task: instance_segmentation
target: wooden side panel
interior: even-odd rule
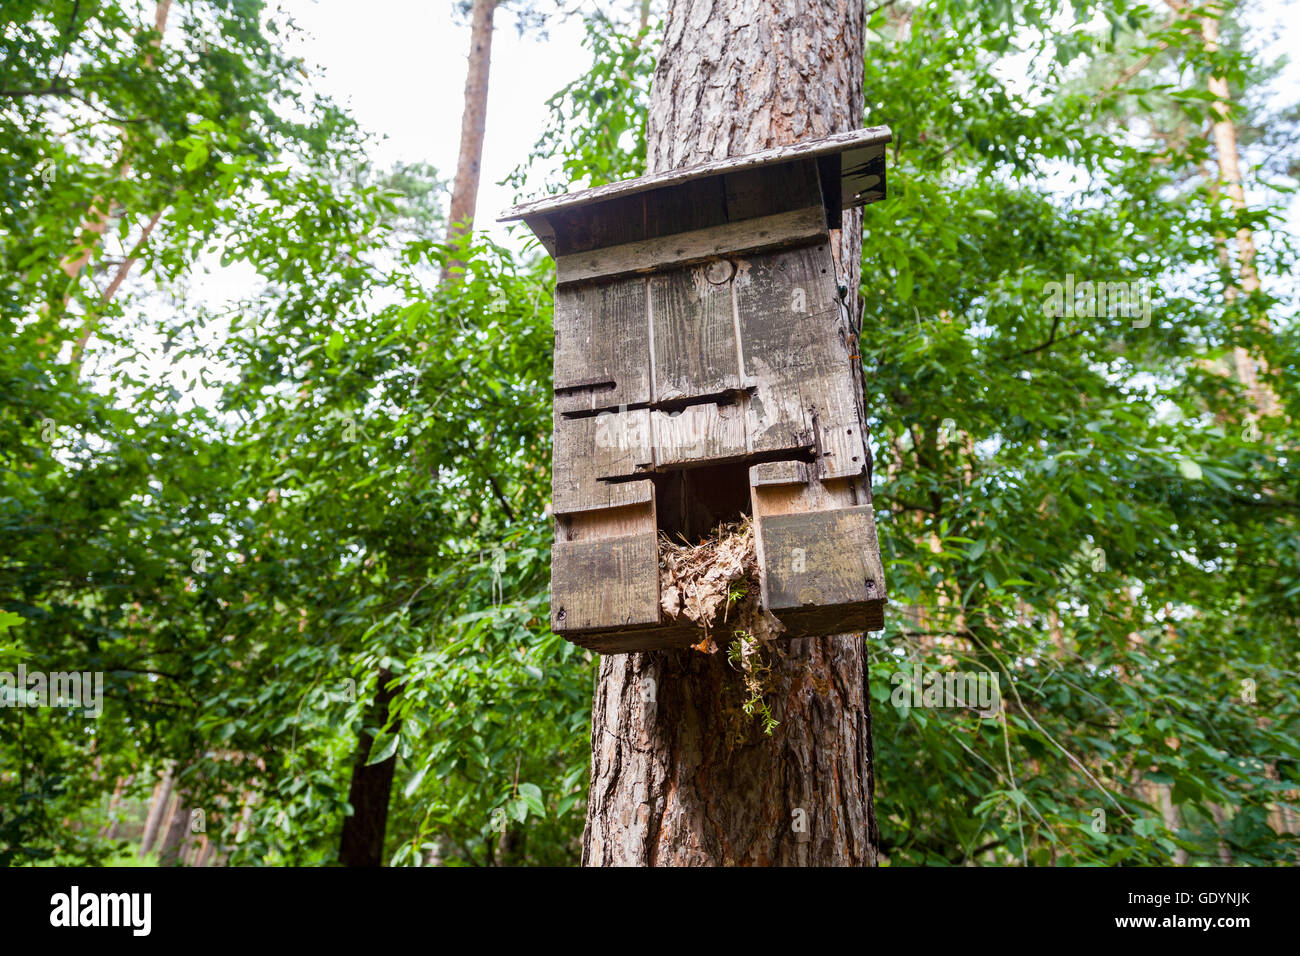
[[[622,481],[602,481],[608,478],[625,478],[643,473],[652,466],[651,434],[648,408],[572,419],[558,416],[555,423],[552,504],[553,513],[557,515],[611,508],[650,501],[651,488],[648,480]]]
[[[736,328],[729,283],[715,284],[709,280],[706,268],[694,267],[654,276],[649,279],[650,310],[653,345],[653,395],[656,403],[714,395],[740,387],[739,362],[736,340]]]
[[[656,410],[651,413],[651,422],[655,463],[657,468],[687,466],[692,464],[725,462],[743,457],[746,452],[745,417],[740,405],[719,405],[710,403],[690,406],[675,414]]]
[[[554,326],[555,336],[554,371],[555,404],[557,413],[649,403],[650,397],[649,344],[645,280],[636,278],[579,287],[565,287],[556,289]]]
[[[659,624],[660,617],[657,539],[654,531],[621,537],[582,541],[556,541],[552,553],[552,628],[559,633]]]
[[[864,505],[845,509],[762,516],[758,520],[758,532],[762,539],[764,601],[769,609],[788,626],[796,623],[804,633],[821,626],[857,630],[868,629],[879,617],[886,599],[872,506]]]
[[[861,474],[865,467],[865,454],[855,399],[856,380],[852,374],[829,244],[764,253],[743,261],[733,282],[746,383],[754,389],[748,404],[749,445],[755,453],[795,449],[814,450],[818,456],[818,473],[824,480]]]

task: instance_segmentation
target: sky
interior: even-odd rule
[[[293,53],[303,57],[312,73],[312,86],[349,109],[363,128],[376,134],[369,154],[381,168],[402,160],[431,162],[445,180],[453,179],[458,154],[470,36],[468,18],[455,13],[453,0],[283,0],[278,4],[304,32]],[[581,74],[591,57],[581,46],[582,25],[579,17],[551,18],[544,38],[534,29],[521,35],[509,7],[497,13],[492,51],[486,131],[476,224],[498,242],[505,242],[505,226],[494,223],[497,216],[517,200],[513,188],[496,184],[527,157],[548,122],[545,100]],[[507,243],[519,248],[521,240]]]

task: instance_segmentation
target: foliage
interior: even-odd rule
[[[442,180],[430,166],[374,169],[348,116],[312,95],[307,67],[281,54],[292,26],[251,0],[177,4],[160,42],[150,4],[7,3],[0,38],[0,141],[11,160],[0,172],[0,319],[8,346],[0,355],[0,670],[103,671],[105,712],[91,721],[72,708],[0,708],[0,862],[109,862],[130,849],[103,837],[108,792],[129,776],[128,798],[146,798],[165,759],[233,864],[333,863],[353,759],[382,667],[401,692],[367,759],[398,758],[386,849],[392,864],[560,864],[576,862],[585,806],[593,659],[548,630],[551,264],[475,239],[443,247]],[[1250,46],[1250,7],[1227,15],[1218,55],[1158,10],[1123,0],[1063,4],[935,1],[881,5],[870,15],[866,121],[893,127],[888,199],[865,209],[862,340],[875,462],[873,486],[891,601],[885,633],[870,636],[879,825],[890,864],[1160,864],[1182,851],[1192,863],[1295,861],[1279,807],[1297,810],[1298,493],[1289,462],[1297,440],[1294,251],[1274,182],[1296,163],[1286,106],[1265,105],[1275,69]],[[550,100],[554,124],[513,180],[558,160],[557,189],[641,173],[656,26],[637,33],[596,15],[587,21],[593,69]],[[1248,160],[1270,151],[1241,214],[1211,187],[1210,72],[1229,77]],[[999,675],[1000,714],[910,706],[894,678],[959,670]],[[1052,316],[1048,283],[1150,281],[1151,315]],[[1224,296],[1235,283],[1222,238],[1248,225],[1259,236],[1262,294]],[[1238,345],[1260,359],[1282,414],[1264,417],[1231,372]],[[92,206],[109,212],[103,239],[87,230]],[[459,282],[437,283],[446,260],[465,263]]]

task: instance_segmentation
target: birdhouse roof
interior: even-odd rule
[[[755,170],[816,160],[829,222],[838,223],[840,210],[880,200],[885,196],[885,147],[893,138],[888,127],[878,126],[836,134],[822,139],[768,149],[745,155],[726,158],[518,204],[505,212],[498,221],[525,221],[554,255],[556,214],[564,213],[563,222],[582,217],[583,208],[601,203],[600,210],[614,208],[606,203],[639,194],[685,186],[701,180]],[[835,195],[831,185],[838,181],[839,195]]]

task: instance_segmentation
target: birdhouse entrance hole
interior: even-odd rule
[[[753,511],[750,489],[748,462],[732,462],[658,474],[653,477],[657,509],[657,530],[666,534],[674,541],[696,542],[712,533],[719,524],[739,521],[743,517],[752,517]]]

